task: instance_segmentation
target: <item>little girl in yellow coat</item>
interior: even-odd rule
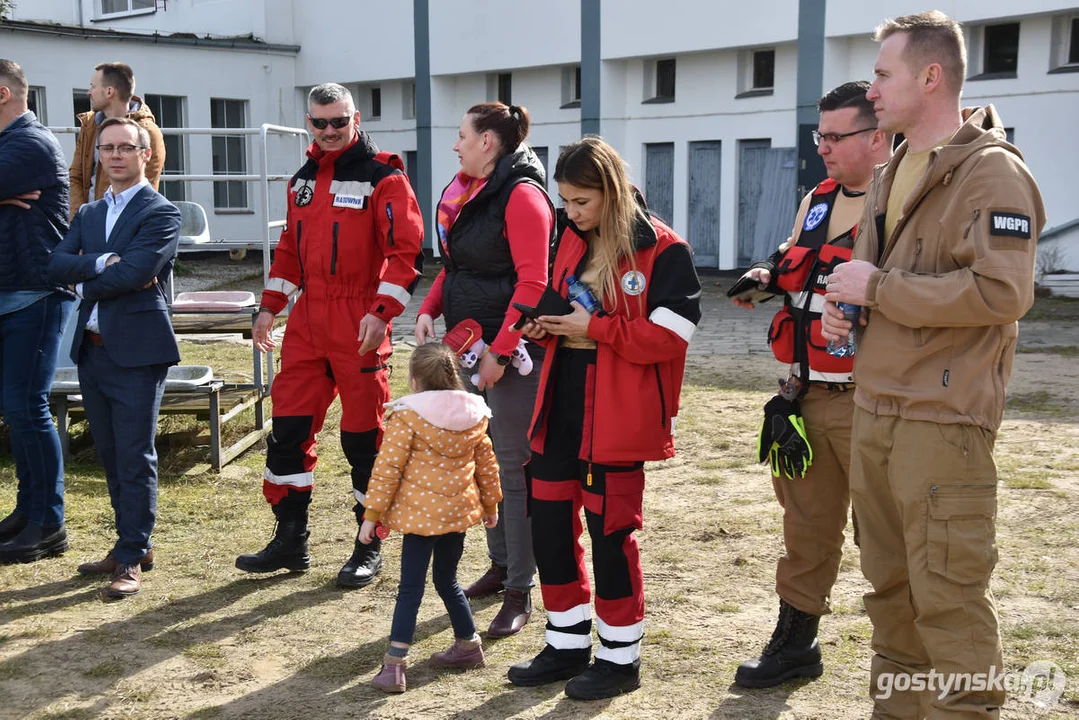
[[[498,522],[497,504],[502,500],[498,466],[487,430],[491,412],[482,397],[465,391],[460,380],[458,358],[448,346],[436,342],[417,347],[410,362],[410,385],[416,393],[388,403],[383,442],[368,487],[360,541],[370,543],[378,524],[404,534],[401,553],[401,578],[390,634],[391,645],[373,685],[387,692],[403,692],[406,688],[405,667],[426,582],[427,569],[433,555],[433,582],[447,610],[456,639],[448,650],[432,654],[431,663],[443,667],[470,668],[484,665],[483,651],[470,609],[456,576],[467,528],[482,521],[490,528]]]

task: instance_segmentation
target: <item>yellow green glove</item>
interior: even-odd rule
[[[813,454],[807,436],[798,400],[788,400],[777,394],[764,406],[764,417],[758,439],[758,453],[760,462],[769,461],[773,476],[784,476],[794,479],[801,478],[812,464]]]

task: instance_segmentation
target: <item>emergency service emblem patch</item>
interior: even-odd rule
[[[313,198],[314,180],[298,180],[293,184],[293,189],[296,193],[295,198],[295,205],[298,207],[303,207],[311,203]]]
[[[622,290],[628,295],[633,296],[639,295],[644,291],[646,284],[645,276],[640,271],[628,271],[622,277],[620,282]]]
[[[811,231],[817,228],[828,214],[829,205],[823,202],[815,205],[807,212],[804,223],[804,231]]]
[[[990,234],[1016,237],[1026,239],[1031,239],[1031,222],[1029,217],[1023,214],[1003,212],[991,212],[990,217]]]

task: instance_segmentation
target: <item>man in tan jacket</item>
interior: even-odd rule
[[[854,370],[857,385],[852,433],[851,498],[859,521],[862,571],[873,586],[864,603],[874,627],[871,690],[875,703],[872,719],[998,718],[1004,700],[1002,655],[997,613],[988,582],[995,564],[996,469],[992,455],[1015,351],[1018,320],[1032,304],[1036,241],[1046,219],[1040,193],[1018,150],[1006,142],[1003,126],[993,107],[960,109],[959,100],[966,68],[964,40],[958,24],[937,10],[886,21],[876,30],[880,48],[869,97],[882,130],[904,134],[905,140],[887,165],[877,168],[855,242],[853,260],[837,267],[828,280],[823,335],[839,340],[851,328],[833,303],[846,302],[864,307]]]
[[[124,63],[103,63],[96,66],[88,92],[92,110],[78,115],[80,126],[70,172],[70,211],[72,219],[82,204],[102,198],[109,185],[103,166],[99,161],[96,143],[99,127],[107,118],[126,117],[134,120],[146,129],[150,138],[151,156],[145,167],[146,179],[156,192],[165,159],[165,147],[162,134],[152,113],[140,97],[134,95],[135,79],[132,69]]]

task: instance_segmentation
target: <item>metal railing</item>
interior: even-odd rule
[[[186,136],[251,137],[257,138],[258,144],[257,152],[260,159],[260,172],[253,174],[161,174],[160,182],[259,182],[261,199],[260,220],[263,260],[264,284],[268,279],[270,264],[270,251],[275,244],[271,236],[272,230],[285,227],[286,219],[274,220],[270,218],[270,200],[269,183],[274,182],[288,181],[293,174],[269,173],[269,151],[267,139],[271,135],[302,138],[300,154],[301,162],[308,143],[307,129],[264,123],[258,127],[246,128],[161,128],[162,134]],[[233,249],[239,247],[247,248],[250,243],[219,241],[197,245],[192,247],[201,250]],[[49,127],[54,134],[72,134],[77,136],[80,129],[76,127]]]

